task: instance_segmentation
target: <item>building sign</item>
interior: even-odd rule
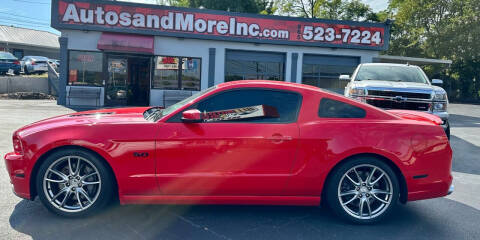
[[[160,57],[160,56],[156,58],[156,69],[159,70],[178,70],[179,66],[179,61],[182,61],[182,66],[181,70],[185,70],[187,72],[191,72],[195,71],[198,67],[198,63],[191,58],[187,58],[169,57],[170,56],[164,57]]]
[[[192,38],[279,44],[318,46],[346,48],[358,48],[378,50],[384,50],[388,48],[390,25],[385,23],[367,23],[347,21],[323,20],[234,13],[219,11],[182,8],[120,2],[54,0],[52,12],[52,26],[58,29],[69,29],[107,31],[183,37]]]
[[[126,73],[127,71],[127,60],[125,59],[109,59],[108,71],[110,72],[117,73]]]
[[[83,63],[89,63],[94,62],[94,57],[93,55],[83,54],[77,56],[77,60]]]
[[[74,69],[70,69],[72,70],[69,70],[69,82],[72,83],[77,82],[78,78],[78,70]]]
[[[178,64],[179,58],[175,57],[157,57],[156,65],[156,69],[159,70],[178,70]]]

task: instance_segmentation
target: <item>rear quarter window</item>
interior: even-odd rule
[[[322,118],[364,118],[366,115],[366,111],[363,109],[347,103],[327,98],[321,98],[320,104],[318,112],[318,116]]]

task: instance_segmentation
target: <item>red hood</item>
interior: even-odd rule
[[[386,111],[404,119],[413,120],[419,121],[432,123],[436,125],[441,125],[442,121],[440,117],[424,112],[408,110],[386,110]]]
[[[143,116],[143,112],[151,107],[135,107],[131,108],[104,109],[79,112],[58,116],[39,121],[25,126],[16,131],[20,136],[29,135],[29,134],[53,128],[83,125],[116,123],[129,122],[129,123],[136,122],[146,122]]]

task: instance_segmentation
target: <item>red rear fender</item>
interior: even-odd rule
[[[443,121],[439,117],[429,113],[417,111],[405,110],[387,110],[387,112],[391,113],[401,118],[409,120],[414,120],[424,122],[434,123],[436,125],[441,125]]]

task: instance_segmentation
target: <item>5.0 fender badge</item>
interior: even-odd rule
[[[135,157],[141,157],[145,158],[149,156],[148,152],[134,152],[133,155]]]

